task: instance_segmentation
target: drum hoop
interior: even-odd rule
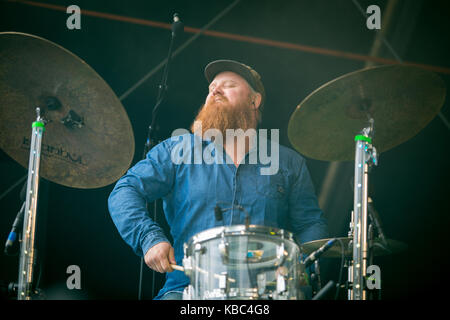
[[[209,240],[216,239],[221,237],[223,233],[227,236],[253,235],[258,236],[263,236],[285,240],[291,241],[295,243],[292,233],[283,229],[258,225],[249,225],[248,228],[244,225],[233,225],[231,226],[223,226],[211,228],[198,233],[191,237],[187,243],[188,248],[189,247],[194,244],[201,243]]]

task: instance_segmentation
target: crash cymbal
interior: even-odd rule
[[[0,36],[0,118],[3,128],[0,132],[0,148],[13,159],[24,167],[28,166],[32,122],[36,120],[36,106],[40,107],[44,117],[48,121],[43,139],[40,173],[41,177],[64,186],[79,188],[97,188],[113,183],[127,170],[134,156],[134,136],[130,121],[121,103],[107,83],[85,62],[64,48],[43,38],[28,34],[12,32],[2,32]]]
[[[382,256],[390,254],[398,253],[407,249],[407,245],[399,241],[387,239],[387,247],[385,247],[382,241],[378,239],[375,239],[372,246],[374,256]],[[300,247],[303,253],[310,254],[319,248],[326,243],[332,239],[321,239],[319,240],[312,241],[302,244]],[[329,249],[323,253],[321,257],[340,258],[342,254],[341,246],[339,240]],[[343,237],[337,239],[341,240],[344,247],[344,253],[345,257],[352,257],[353,253],[352,238]]]
[[[288,137],[295,149],[304,155],[314,159],[328,161],[341,161],[354,160],[355,148],[354,137],[360,133],[363,128],[368,127],[368,120],[370,116],[374,119],[375,129],[373,144],[379,153],[386,151],[410,139],[423,129],[438,113],[444,102],[446,90],[443,80],[437,74],[415,67],[400,65],[392,65],[365,69],[347,74],[325,84],[306,97],[297,107],[290,119],[288,127]]]

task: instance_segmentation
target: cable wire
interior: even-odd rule
[[[343,242],[340,238],[336,238],[340,245],[341,249],[341,262],[339,274],[338,282],[336,286],[336,292],[334,300],[337,300],[339,295],[340,287],[341,286],[343,270],[345,257],[345,250]]]

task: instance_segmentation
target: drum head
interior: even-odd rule
[[[257,264],[262,263],[270,265],[278,265],[277,261],[281,259],[280,255],[288,256],[287,252],[277,252],[278,248],[285,242],[292,246],[296,247],[292,233],[281,229],[263,226],[251,225],[247,227],[244,225],[232,225],[234,226],[218,227],[206,230],[192,237],[189,241],[187,247],[192,249],[197,244],[213,243],[217,245],[223,240],[227,245],[227,263],[229,266],[245,264]]]

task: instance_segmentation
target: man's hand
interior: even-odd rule
[[[172,272],[173,268],[169,264],[177,264],[174,255],[174,250],[170,243],[166,242],[160,242],[149,249],[145,255],[144,259],[147,266],[156,271],[162,273],[168,272]]]

